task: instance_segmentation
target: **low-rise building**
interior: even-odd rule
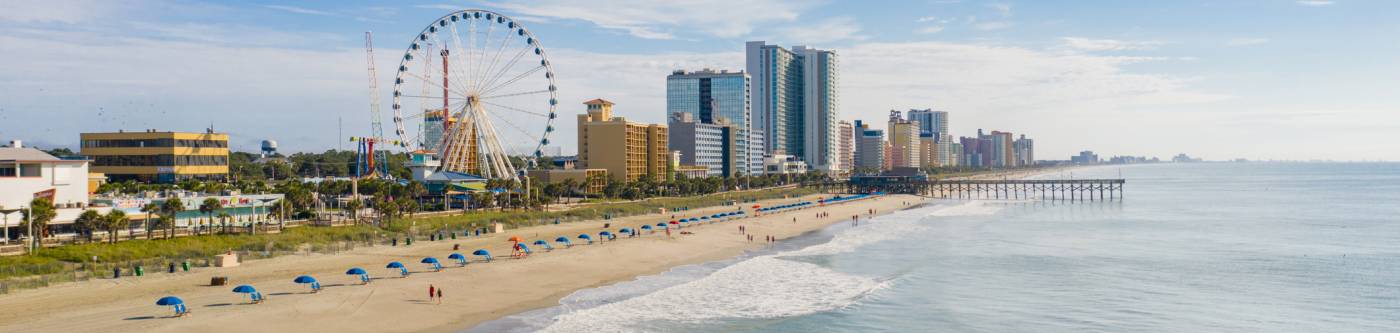
[[[89,187],[92,183],[88,170],[90,161],[83,159],[61,159],[37,149],[24,147],[21,141],[11,141],[10,147],[0,148],[0,210],[18,209],[27,208],[34,199],[42,197],[50,199],[57,211],[57,215],[49,224],[56,227],[66,224],[70,224],[85,210],[89,208]],[[17,211],[0,217],[0,237],[0,241],[6,242],[17,237],[24,231],[21,214]]]
[[[529,177],[543,184],[563,183],[571,179],[577,184],[581,186],[581,190],[585,193],[594,194],[601,193],[606,186],[608,177],[606,169],[537,169],[528,171]]]
[[[808,172],[808,166],[804,160],[791,155],[785,155],[778,154],[765,156],[765,172],[768,174],[802,174]]]
[[[132,180],[169,183],[187,179],[224,179],[229,172],[228,134],[209,131],[203,133],[181,132],[163,132],[148,130],[141,132],[85,133],[80,134],[81,141],[80,154],[92,159],[92,171],[105,174],[114,181]]]

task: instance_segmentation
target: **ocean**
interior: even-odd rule
[[[1400,164],[1246,163],[1193,163],[1082,168],[1040,178],[1127,178],[1124,200],[1074,203],[1027,200],[941,201],[875,218],[856,227],[838,224],[735,259],[681,267],[662,274],[575,293],[556,306],[481,324],[473,332],[1099,332],[1222,332],[1259,331],[1400,332]]]

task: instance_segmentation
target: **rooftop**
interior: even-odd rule
[[[0,161],[29,162],[61,162],[66,161],[34,148],[14,148],[6,147],[0,149]]]

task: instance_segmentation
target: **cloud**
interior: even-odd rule
[[[860,34],[861,26],[851,17],[836,17],[811,25],[792,26],[779,29],[779,33],[786,39],[799,43],[825,43],[848,40],[863,40],[869,37]]]
[[[1236,38],[1230,40],[1226,42],[1226,46],[1244,46],[1257,45],[1266,43],[1271,40],[1267,38]]]
[[[1154,49],[1164,44],[1164,42],[1158,41],[1127,41],[1108,39],[1093,39],[1081,37],[1064,37],[1062,40],[1064,46],[1075,50],[1092,51],[1123,51],[1146,50]]]
[[[938,19],[937,17],[933,16],[924,16],[926,17],[921,17],[916,19],[915,22],[917,23],[921,23],[937,21]]]
[[[281,5],[263,5],[263,7],[292,13],[301,14],[324,16],[335,16],[335,14],[329,12],[311,9],[300,7]]]
[[[741,37],[751,33],[757,25],[764,23],[796,21],[800,12],[818,4],[814,1],[796,0],[754,1],[750,0],[687,0],[665,1],[633,0],[600,0],[587,2],[562,0],[522,1],[505,0],[487,5],[527,16],[558,19],[573,19],[587,21],[605,29],[623,31],[635,37],[647,39],[677,39],[676,31],[693,31],[712,36],[727,38]]]
[[[1010,28],[1014,26],[1014,22],[1006,21],[992,21],[986,22],[977,23],[973,25],[975,29],[984,31],[988,31],[1001,30]]]
[[[36,23],[52,23],[75,24],[98,18],[118,12],[130,4],[118,4],[114,2],[104,1],[78,0],[55,0],[53,1],[6,1],[4,10],[0,10],[0,22],[12,22],[25,24]]]
[[[1012,9],[1011,5],[1002,3],[994,3],[986,5],[990,8],[997,12],[1000,16],[1004,17],[1008,17],[1012,16]]]
[[[944,26],[927,26],[929,27],[924,27],[917,30],[918,33],[923,34],[932,34],[940,32],[944,30]]]
[[[1299,0],[1294,2],[1300,5],[1314,7],[1329,6],[1335,4],[1335,1],[1327,0]]]

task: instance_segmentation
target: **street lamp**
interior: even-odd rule
[[[0,207],[0,215],[3,215],[3,224],[0,226],[3,230],[3,244],[8,245],[10,237],[8,231],[9,227],[8,222],[8,215],[12,213],[19,212],[21,209],[5,209],[2,207]]]

